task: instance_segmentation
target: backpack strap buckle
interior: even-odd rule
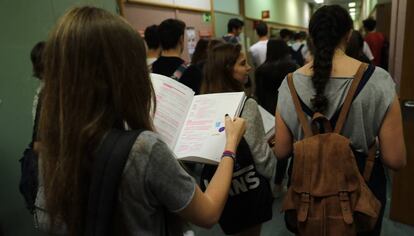
[[[301,202],[300,204],[297,218],[299,222],[305,222],[307,218],[309,209],[310,201],[310,194],[308,193],[302,193],[301,196]]]
[[[341,209],[344,221],[348,224],[352,224],[353,222],[353,218],[351,208],[350,201],[349,197],[348,192],[342,191],[340,192],[339,193],[339,197]]]

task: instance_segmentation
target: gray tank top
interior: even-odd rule
[[[376,67],[371,77],[365,86],[353,102],[343,129],[342,134],[350,139],[353,147],[356,151],[367,153],[370,146],[378,135],[382,122],[388,109],[396,95],[395,84],[390,75],[383,68]],[[295,140],[299,140],[303,139],[304,135],[301,125],[299,123],[287,82],[286,77],[280,86],[277,107],[278,111],[291,132]],[[324,114],[329,120],[342,105],[350,87],[353,78],[331,77],[326,86],[325,90],[325,94],[329,102],[328,107]],[[310,76],[304,75],[296,71],[293,74],[293,81],[299,97],[309,108],[313,108],[310,101],[316,92],[313,87],[312,81]],[[310,116],[307,117],[310,122]]]

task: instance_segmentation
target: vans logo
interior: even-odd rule
[[[257,188],[260,184],[260,180],[258,176],[257,178],[256,172],[253,165],[248,166],[233,173],[233,177],[231,186],[229,192],[230,196],[234,196]],[[207,188],[209,181],[205,179],[204,184]]]

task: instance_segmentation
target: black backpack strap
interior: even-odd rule
[[[21,174],[19,184],[19,189],[25,200],[26,206],[31,214],[36,214],[36,207],[35,203],[38,190],[38,155],[34,149],[34,145],[38,138],[38,129],[41,107],[42,96],[42,92],[40,92],[38,98],[38,102],[36,108],[34,123],[32,129],[32,137],[31,141],[28,146],[25,150],[22,157],[19,159],[21,170]]]
[[[130,151],[138,136],[144,130],[138,130],[126,131],[114,129],[108,132],[97,151],[91,172],[91,179],[89,193],[88,208],[85,229],[85,235],[90,236],[102,236],[111,234],[111,228],[113,219],[114,209],[116,205],[118,189],[124,168],[129,156]]]
[[[306,44],[301,44],[301,45],[297,51],[298,52],[300,52],[300,54],[302,50],[305,45]]]

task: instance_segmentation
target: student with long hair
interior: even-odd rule
[[[367,82],[353,101],[343,128],[341,134],[349,139],[359,168],[364,165],[369,150],[378,138],[380,155],[375,158],[372,174],[367,185],[375,196],[381,203],[382,207],[375,228],[370,232],[366,232],[358,235],[380,235],[382,219],[386,201],[386,180],[383,166],[396,170],[401,169],[406,163],[406,152],[403,135],[402,121],[400,107],[393,80],[386,71],[378,67],[368,66],[364,73],[363,78]],[[361,62],[346,55],[345,52],[347,40],[352,32],[353,22],[347,11],[338,5],[320,7],[311,18],[309,25],[309,31],[313,45],[313,60],[293,73],[293,85],[304,105],[314,112],[319,112],[325,115],[332,122],[335,115],[342,105],[355,75],[361,66]],[[279,89],[278,104],[276,114],[276,142],[274,150],[277,158],[282,159],[290,156],[293,150],[293,142],[304,138],[304,133],[297,116],[286,78]],[[310,121],[310,115],[305,116]]]
[[[209,43],[209,39],[201,38],[200,38],[196,45],[194,53],[192,56],[191,60],[191,64],[194,65],[204,61],[207,59],[207,48]]]
[[[251,68],[247,63],[245,54],[241,50],[241,46],[228,43],[223,43],[216,46],[209,51],[207,62],[205,66],[205,76],[202,83],[201,94],[228,92],[239,92],[244,91],[244,86],[248,79],[248,74]],[[247,120],[247,128],[243,138],[247,144],[247,148],[249,149],[256,169],[258,173],[265,178],[264,184],[268,185],[270,179],[273,175],[275,168],[276,160],[271,149],[268,144],[265,136],[262,118],[259,112],[257,102],[250,98],[246,100],[241,117]],[[241,212],[247,214],[244,216],[232,216],[235,218],[227,220],[233,224],[239,224],[238,228],[243,228],[239,233],[242,235],[260,235],[261,225],[266,219],[252,226],[249,222],[236,221],[236,218],[249,217],[249,212]],[[271,211],[271,201],[266,207],[265,212],[257,214],[257,218],[266,212]],[[251,199],[252,202],[260,201],[265,199]],[[239,144],[238,150],[242,148]],[[244,204],[251,204],[247,202]],[[256,219],[259,221],[263,219]],[[264,196],[266,199],[268,196]]]
[[[194,53],[191,59],[191,63],[185,71],[185,72],[179,81],[188,87],[192,89],[195,93],[195,95],[198,95],[200,91],[201,83],[203,75],[202,72],[202,68],[207,58],[207,54],[208,48],[207,50],[210,40],[208,39],[204,39],[202,38],[197,42]]]
[[[146,60],[144,42],[132,27],[121,18],[101,9],[92,7],[78,7],[70,10],[61,18],[50,35],[45,48],[45,66],[44,77],[45,83],[40,122],[40,135],[42,142],[40,153],[42,185],[38,195],[38,204],[43,203],[50,218],[51,229],[64,229],[67,235],[83,235],[84,231],[90,181],[95,152],[110,129],[114,128],[123,129],[124,122],[132,129],[145,129],[135,141],[122,174],[121,181],[118,191],[114,220],[112,224],[113,235],[183,235],[179,230],[173,231],[174,219],[180,217],[200,226],[211,227],[218,220],[226,201],[231,181],[234,159],[227,153],[234,153],[245,128],[244,120],[240,118],[231,119],[227,116],[225,120],[227,141],[225,153],[207,190],[203,193],[192,178],[183,169],[170,150],[154,131],[152,122],[151,107],[155,105],[153,88],[150,81]]]
[[[267,48],[266,59],[264,63],[256,69],[255,74],[256,85],[256,89],[255,94],[258,100],[259,105],[263,106],[267,111],[273,114],[275,113],[277,101],[277,90],[281,84],[286,75],[291,72],[295,71],[298,67],[292,60],[290,56],[290,51],[289,47],[286,42],[281,39],[270,39],[267,44]]]
[[[288,73],[295,71],[298,67],[291,58],[290,49],[286,42],[281,39],[270,39],[267,44],[267,48],[266,59],[264,63],[256,69],[255,74],[256,88],[255,95],[259,104],[271,114],[275,114],[277,101],[278,90],[283,80]],[[273,193],[273,196],[278,197],[283,193],[283,179],[284,179],[288,163],[288,158],[277,162],[275,178],[274,181],[275,185]]]

